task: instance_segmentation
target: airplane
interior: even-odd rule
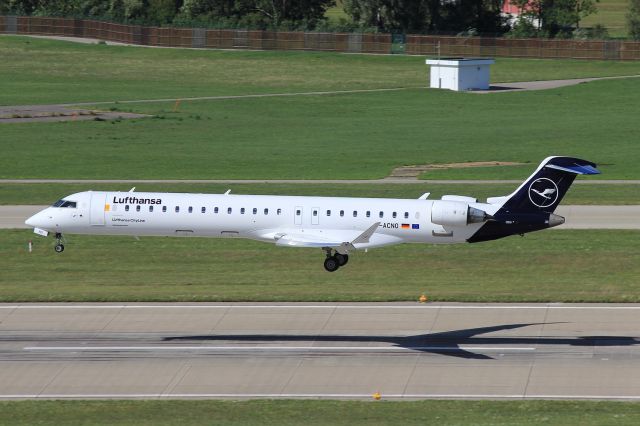
[[[134,187],[129,192],[85,191],[67,196],[24,221],[37,235],[46,236],[53,232],[56,239],[55,252],[64,252],[63,234],[150,236],[177,236],[243,238],[272,243],[281,247],[321,248],[326,254],[324,265],[326,271],[333,272],[346,265],[354,251],[406,243],[476,243],[536,231],[561,225],[566,219],[553,213],[577,175],[599,174],[596,164],[572,157],[554,156],[545,159],[527,180],[509,195],[489,198],[483,203],[469,196],[446,195],[437,200],[428,199],[429,192],[416,199],[390,199],[304,196],[231,195],[230,190],[223,194],[163,193],[136,192]]]

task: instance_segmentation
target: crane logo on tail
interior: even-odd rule
[[[539,178],[532,182],[528,192],[530,201],[536,206],[542,208],[548,207],[554,204],[558,198],[558,187],[551,179],[545,178]]]

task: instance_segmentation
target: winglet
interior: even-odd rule
[[[370,227],[357,237],[351,242],[352,245],[357,244],[369,243],[369,240],[371,236],[375,233],[378,228],[380,224],[380,222],[376,222]]]

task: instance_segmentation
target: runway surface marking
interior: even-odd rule
[[[389,305],[385,304],[369,305],[330,304],[326,305],[286,304],[288,305],[271,304],[239,305],[231,304],[224,305],[182,304],[154,305],[100,305],[96,304],[84,305],[69,305],[53,304],[49,305],[37,304],[33,305],[29,304],[6,304],[0,305],[0,309],[13,309],[17,310],[24,309],[323,309],[327,310],[342,309],[366,310],[371,309],[414,309],[419,310],[432,309],[453,310],[458,309],[462,310],[475,309],[501,310],[543,309],[566,310],[640,310],[640,305],[578,305],[564,304],[508,305],[496,304],[486,305],[462,304],[458,305],[428,304],[419,305],[412,302],[406,302],[412,304],[402,305]]]
[[[419,351],[423,350],[440,351],[501,351],[535,351],[536,349],[532,347],[470,347],[462,346],[458,347],[436,346],[415,346],[401,347],[379,346],[296,346],[192,346],[80,346],[70,347],[58,346],[54,347],[40,346],[23,347],[24,351],[141,351],[218,351],[226,352],[231,351],[258,351],[262,352],[271,351],[330,351],[334,352],[347,351]]]
[[[313,393],[302,394],[272,393],[237,393],[183,394],[161,393],[146,393],[140,394],[134,393],[132,394],[30,394],[0,395],[0,400],[17,399],[371,399],[373,394]],[[640,396],[612,395],[586,395],[523,394],[381,394],[381,399],[495,399],[532,400],[536,399],[559,400],[640,400]]]

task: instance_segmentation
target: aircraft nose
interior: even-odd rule
[[[30,227],[36,227],[34,220],[35,216],[36,215],[29,217],[25,222],[26,225]]]
[[[50,221],[46,211],[43,210],[33,215],[26,220],[25,223],[27,226],[35,228],[42,228],[44,229],[49,228]]]

